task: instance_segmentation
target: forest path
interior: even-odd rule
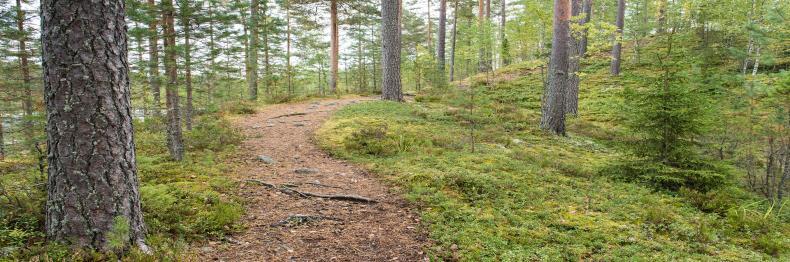
[[[311,141],[314,131],[336,110],[346,105],[371,100],[363,98],[345,98],[269,106],[253,115],[245,116],[236,121],[246,138],[239,151],[237,175],[240,182],[239,194],[247,204],[247,212],[242,220],[246,227],[245,231],[230,237],[225,242],[209,242],[198,250],[201,260],[242,261],[428,261],[423,249],[429,241],[419,228],[419,217],[397,193],[393,192],[373,175],[344,161],[335,159],[323,152]],[[330,199],[309,196],[309,192],[320,195],[352,195],[372,199],[377,203]]]

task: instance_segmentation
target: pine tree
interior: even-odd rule
[[[178,75],[176,62],[177,54],[175,24],[175,8],[173,4],[173,0],[162,0],[162,24],[164,33],[163,38],[164,42],[165,60],[165,69],[168,79],[166,87],[167,125],[167,144],[171,157],[175,160],[180,162],[183,158],[184,150],[182,134],[179,94],[178,89]]]
[[[569,24],[571,9],[571,5],[570,0],[554,0],[554,12],[553,25],[554,29],[552,45],[549,82],[548,87],[545,91],[540,125],[541,129],[545,130],[558,135],[565,135],[565,98],[568,87],[568,53],[570,37]]]
[[[382,48],[382,99],[394,101],[403,101],[403,97],[401,89],[401,74],[400,70],[401,46],[401,33],[399,19],[400,6],[399,1],[382,0],[381,9],[382,18],[381,16]]]
[[[58,242],[67,242],[73,246],[110,251],[122,251],[132,244],[148,252],[144,242],[146,233],[140,201],[130,108],[131,94],[128,72],[124,2],[120,0],[109,0],[100,5],[89,2],[71,3],[43,0],[41,6],[45,98],[48,114],[48,176],[45,226],[48,240]],[[109,243],[108,234],[114,230],[127,233],[119,243]],[[123,227],[129,230],[120,231],[118,227]],[[78,99],[61,99],[74,96]]]
[[[625,5],[625,0],[618,0],[617,14],[616,19],[616,24],[617,30],[615,34],[615,42],[612,51],[611,74],[617,77],[620,73],[621,59],[621,55],[623,32],[624,23]]]

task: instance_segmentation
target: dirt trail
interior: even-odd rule
[[[333,111],[351,103],[361,103],[366,99],[339,99],[270,106],[253,115],[247,116],[237,122],[246,138],[239,152],[240,165],[237,171],[241,183],[239,195],[247,201],[248,210],[243,220],[246,226],[246,230],[221,242],[209,242],[198,250],[201,260],[237,261],[427,261],[423,250],[428,240],[419,229],[419,218],[400,197],[372,175],[346,162],[332,158],[316,147],[311,141],[312,134]],[[328,199],[301,195],[292,190],[323,195],[354,195],[374,199],[377,203],[368,203]],[[249,180],[255,180],[277,185],[276,189]]]

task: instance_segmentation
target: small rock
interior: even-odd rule
[[[294,123],[294,127],[295,126],[299,127],[304,126],[304,123]]]
[[[259,125],[255,125],[251,128],[256,129],[258,129],[262,127]]]
[[[325,105],[326,106],[334,106],[338,104],[336,102],[332,102]]]
[[[517,144],[522,144],[525,142],[522,140],[517,138],[513,138],[515,139],[512,139],[512,143]]]
[[[268,156],[262,155],[261,155],[257,157],[258,160],[265,163],[266,164],[274,164],[277,162],[274,159]]]
[[[310,168],[298,168],[293,171],[297,174],[311,174],[318,173],[319,171],[318,169]]]
[[[320,102],[318,101],[314,101],[316,102],[312,102],[309,104],[314,105],[320,105]]]
[[[458,250],[458,246],[456,244],[452,244],[450,248],[452,251],[456,251]]]
[[[208,246],[206,247],[202,247],[200,250],[205,253],[209,253],[213,251],[214,249],[212,247],[208,247]]]
[[[276,125],[272,124],[268,124],[265,126],[269,127],[273,127]]]

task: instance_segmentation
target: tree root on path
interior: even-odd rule
[[[280,186],[270,183],[259,180],[253,179],[248,179],[244,181],[246,182],[255,183],[273,189],[278,190],[286,194],[293,195],[298,195],[304,197],[313,197],[334,200],[346,201],[368,203],[378,203],[378,201],[368,198],[359,196],[351,195],[325,195],[314,193],[296,190],[289,187],[294,185],[284,185]]]
[[[294,215],[290,215],[285,219],[271,225],[272,227],[283,226],[289,227],[296,226],[312,222],[316,222],[321,220],[325,220],[342,221],[341,219],[336,218],[317,215],[308,215],[296,214]]]
[[[293,113],[281,115],[270,118],[268,120],[276,119],[286,117],[296,116],[300,116],[307,115],[307,113],[303,112],[296,112],[298,113]]]

